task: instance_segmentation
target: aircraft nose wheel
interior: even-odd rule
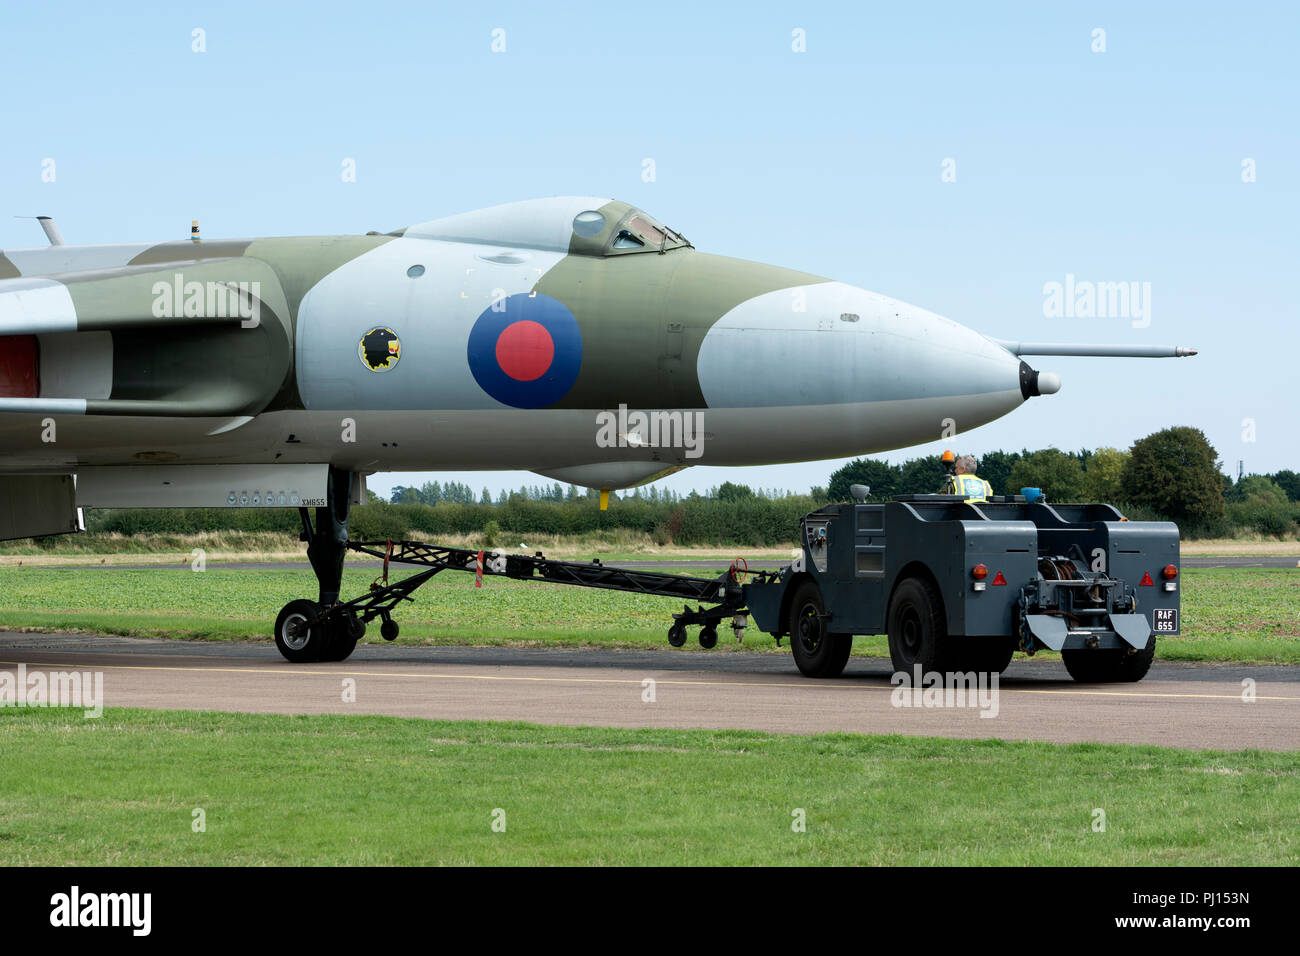
[[[324,622],[318,619],[319,606],[314,602],[304,598],[287,603],[278,614],[275,626],[275,641],[277,648],[285,659],[294,663],[307,663],[321,660],[325,652],[328,635]]]
[[[365,633],[364,623],[352,616],[340,617],[338,613],[329,614],[317,603],[304,598],[287,603],[278,615],[275,627],[275,641],[277,648],[285,659],[293,663],[306,663],[344,660],[354,651],[357,642]]]

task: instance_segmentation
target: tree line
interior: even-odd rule
[[[1161,518],[1177,521],[1186,535],[1228,537],[1245,530],[1271,535],[1295,534],[1300,516],[1300,475],[1289,469],[1266,475],[1244,475],[1239,482],[1224,474],[1219,456],[1202,431],[1192,427],[1176,426],[1148,435],[1125,450],[1109,447],[1092,450],[1065,451],[1055,448],[1014,452],[995,450],[978,457],[978,475],[991,483],[995,495],[1018,494],[1022,488],[1040,487],[1051,502],[1101,501],[1117,504],[1132,518]],[[945,473],[938,457],[926,457],[894,465],[874,459],[856,459],[831,474],[827,493],[832,500],[847,500],[852,483],[870,486],[872,500],[886,500],[896,494],[941,491]]]
[[[461,534],[497,536],[493,528],[514,535],[577,535],[621,531],[647,534],[657,543],[765,546],[792,541],[800,516],[827,503],[850,500],[849,485],[869,485],[872,499],[881,502],[897,494],[940,492],[945,473],[938,456],[925,456],[894,465],[871,457],[853,460],[831,474],[827,483],[800,494],[778,489],[757,489],[735,482],[685,494],[649,486],[611,494],[609,511],[598,510],[595,491],[557,484],[527,486],[493,496],[485,489],[477,494],[466,484],[451,482],[395,487],[390,501],[371,493],[369,502],[353,509],[351,532],[355,539],[375,539]],[[990,482],[995,494],[1013,494],[1026,487],[1042,488],[1050,502],[1101,501],[1117,504],[1131,519],[1174,519],[1186,537],[1229,537],[1242,533],[1294,537],[1300,530],[1300,476],[1288,469],[1268,475],[1247,475],[1238,482],[1223,474],[1216,450],[1198,429],[1179,426],[1145,436],[1128,449],[990,451],[979,457],[978,474]],[[89,530],[127,534],[181,534],[221,530],[273,531],[296,535],[301,525],[296,513],[286,509],[114,509],[88,512]]]

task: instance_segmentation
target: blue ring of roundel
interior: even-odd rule
[[[507,297],[500,312],[489,308],[480,314],[470,332],[467,350],[468,363],[475,380],[486,393],[501,403],[518,408],[541,408],[554,404],[569,392],[576,380],[582,361],[582,337],[576,318],[562,302],[542,294],[518,293]],[[497,361],[496,348],[499,338],[506,328],[520,321],[531,321],[542,325],[550,335],[554,346],[554,354],[550,366],[540,377],[531,381],[519,381],[506,374]]]

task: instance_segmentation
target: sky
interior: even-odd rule
[[[1300,469],[1296,438],[1300,247],[1299,8],[1291,4],[1103,3],[392,4],[388,3],[51,4],[8,5],[1,19],[0,249],[44,244],[38,225],[15,216],[53,215],[70,244],[184,238],[197,217],[205,238],[380,232],[505,201],[564,194],[611,196],[636,204],[689,237],[697,249],[809,271],[924,307],[994,337],[1012,340],[1190,345],[1201,354],[1182,360],[1031,358],[1031,365],[1061,374],[1063,390],[952,440],[884,454],[891,461],[955,450],[1119,447],[1174,423],[1202,428],[1231,473]],[[729,481],[801,491],[824,483],[841,460],[764,467],[688,469],[657,483],[684,493]],[[1045,286],[1073,282],[1133,282],[1144,292],[1142,316],[1047,315]],[[496,491],[545,481],[525,472],[373,475],[371,490],[449,479]],[[340,174],[351,159],[355,182]]]

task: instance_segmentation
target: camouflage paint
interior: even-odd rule
[[[133,266],[146,265],[158,265],[166,263],[180,263],[199,260],[242,256],[252,240],[225,240],[207,241],[179,240],[162,243],[152,246],[130,259],[127,265]]]
[[[778,290],[826,282],[823,278],[787,269],[701,253],[686,247],[662,253],[648,252],[605,258],[569,255],[537,282],[536,290],[566,304],[578,320],[583,342],[583,364],[573,389],[552,407],[606,409],[625,403],[633,408],[700,408],[707,405],[695,370],[701,344],[708,331],[720,318],[746,299]]]
[[[182,263],[155,270],[134,271],[110,278],[68,276],[64,280],[76,311],[78,331],[108,330],[113,336],[113,387],[109,399],[88,402],[88,414],[231,415],[263,411],[291,376],[291,330],[286,317],[289,309],[276,273],[264,261],[242,258]],[[257,326],[245,329],[237,318],[215,324],[206,317],[175,316],[160,320],[153,319],[157,283],[173,288],[179,274],[183,283],[245,283],[260,290]],[[151,323],[137,327],[123,324],[148,319]]]

